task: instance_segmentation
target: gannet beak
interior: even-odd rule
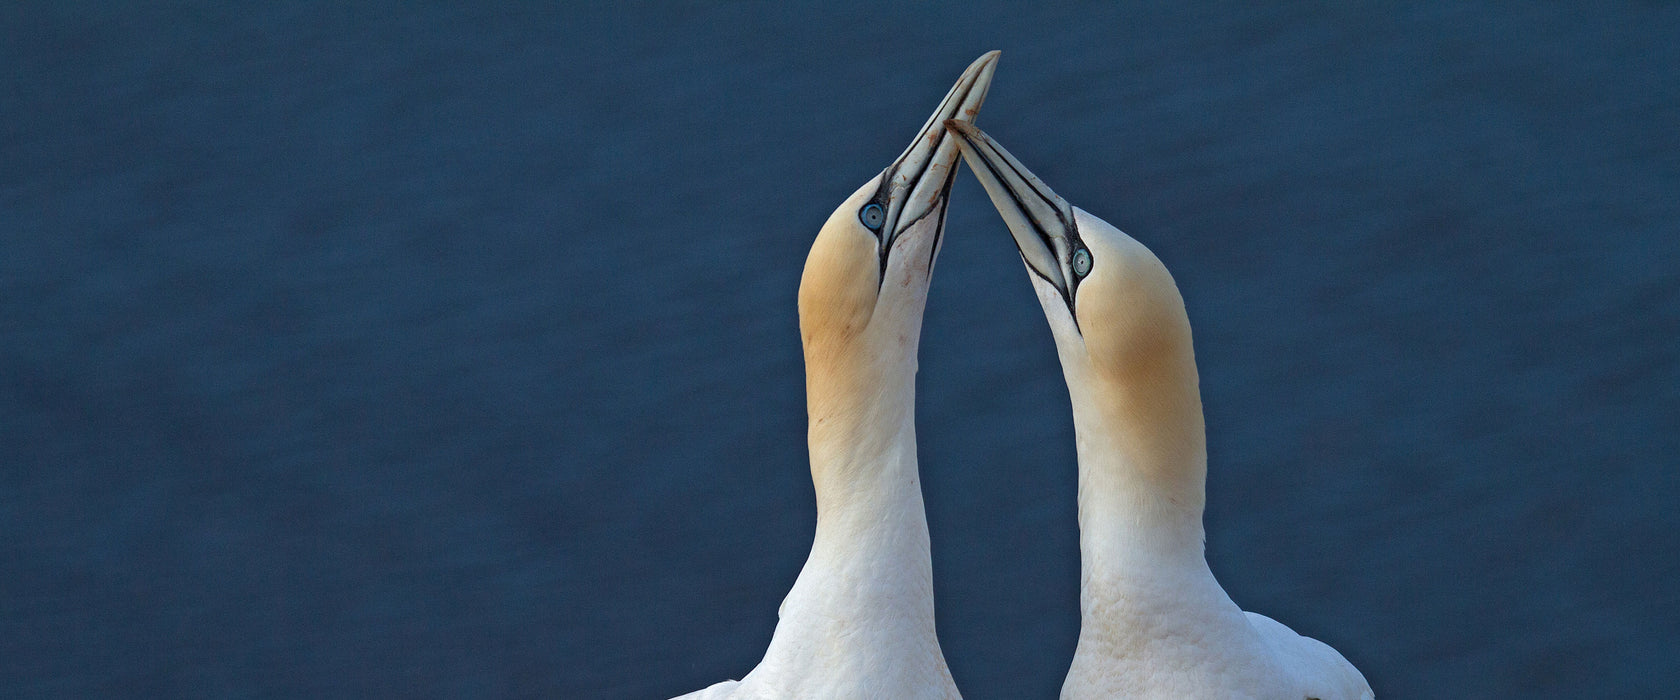
[[[1028,268],[1060,291],[1071,311],[1078,278],[1073,269],[1072,252],[1081,248],[1072,207],[990,137],[970,123],[958,120],[949,120],[943,123],[955,136],[964,158],[983,186],[1008,227]]]
[[[950,122],[971,123],[985,100],[1001,51],[991,51],[978,58],[966,69],[914,140],[883,174],[881,188],[876,199],[886,202],[885,225],[880,228],[882,265],[884,271],[887,256],[899,234],[930,214],[937,215],[940,222],[935,235],[942,235],[943,217],[954,175],[959,152],[953,138],[946,138],[947,131],[944,124]]]

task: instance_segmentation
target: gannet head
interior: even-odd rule
[[[1204,427],[1189,323],[1183,300],[1171,275],[1157,257],[1134,238],[1058,196],[997,143],[974,125],[953,120],[945,123],[957,139],[967,163],[979,179],[1010,230],[1051,326],[1073,402],[1083,465],[1089,456],[1124,462],[1130,469],[1183,483],[1182,497],[1200,505],[1205,467]]]
[[[826,221],[813,244],[805,266],[799,294],[799,313],[808,371],[840,365],[856,369],[861,366],[907,360],[913,368],[931,272],[938,251],[959,152],[943,125],[946,120],[973,121],[986,95],[1000,53],[994,50],[971,63],[906,150],[886,169],[847,198]]]

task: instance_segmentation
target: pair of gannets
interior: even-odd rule
[[[1081,632],[1062,698],[1205,698],[1352,699],[1373,697],[1362,675],[1336,651],[1269,618],[1238,609],[1205,564],[1202,520],[1206,463],[1203,417],[1187,313],[1172,277],[1149,249],[1097,217],[1069,205],[972,123],[990,85],[999,53],[994,50],[971,64],[903,155],[843,202],[823,226],[808,257],[798,297],[807,376],[808,440],[819,516],[811,555],[779,610],[779,622],[762,662],[739,681],[726,681],[677,699],[960,698],[936,638],[928,531],[918,477],[913,405],[921,322],[959,153],[974,171],[1011,231],[1050,324],[1072,401],[1077,441],[1081,579]]]

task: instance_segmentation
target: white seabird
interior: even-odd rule
[[[1257,698],[1334,700],[1372,698],[1372,691],[1360,672],[1332,648],[1264,616],[1241,611],[1215,579],[1204,558],[1205,430],[1189,322],[1180,293],[1164,265],[1145,246],[1097,217],[1069,205],[983,132],[968,123],[947,121],[971,170],[977,175],[1013,235],[1051,327],[1071,399],[1077,440],[1081,579],[1081,632],[1061,698]]]
[[[919,482],[914,420],[914,383],[922,318],[959,152],[942,124],[948,120],[973,120],[986,96],[999,53],[994,50],[971,64],[905,152],[889,167],[846,199],[822,227],[807,258],[799,292],[799,313],[806,368],[809,451],[818,512],[814,543],[808,560],[779,610],[779,621],[763,660],[740,681],[726,681],[681,697],[698,700],[746,700],[847,698],[960,699],[936,637],[929,538]]]

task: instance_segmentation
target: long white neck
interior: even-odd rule
[[[929,538],[919,481],[914,424],[915,342],[911,337],[906,358],[865,366],[848,363],[818,367],[808,354],[809,449],[819,517],[811,555],[780,610],[781,620],[767,654],[754,675],[792,697],[888,695],[957,698],[936,637]]]
[[[815,607],[851,606],[851,610],[888,610],[926,624],[914,631],[933,639],[931,572],[928,535],[919,480],[914,419],[914,359],[907,363],[881,368],[831,384],[808,381],[810,418],[808,433],[812,475],[817,503],[817,532],[806,574],[821,573],[825,585],[837,588],[819,592],[806,602]]]
[[[1186,348],[1183,357],[1169,356],[1130,367],[1123,376],[1099,376],[1083,358],[1063,357],[1072,401],[1078,454],[1078,502],[1082,564],[1082,634],[1115,627],[1134,629],[1141,624],[1171,623],[1160,611],[1191,600],[1228,601],[1206,565],[1202,519],[1205,502],[1206,454],[1205,430],[1193,359]]]
[[[1202,523],[1206,463],[1204,425],[1192,369],[1191,375],[1135,375],[1122,383],[1090,382],[1072,391],[1079,460],[1079,514],[1082,568],[1080,636],[1062,695],[1067,700],[1135,696],[1228,697],[1251,692],[1257,696],[1277,697],[1262,684],[1272,671],[1252,660],[1271,658],[1245,616],[1215,579],[1205,560]]]

